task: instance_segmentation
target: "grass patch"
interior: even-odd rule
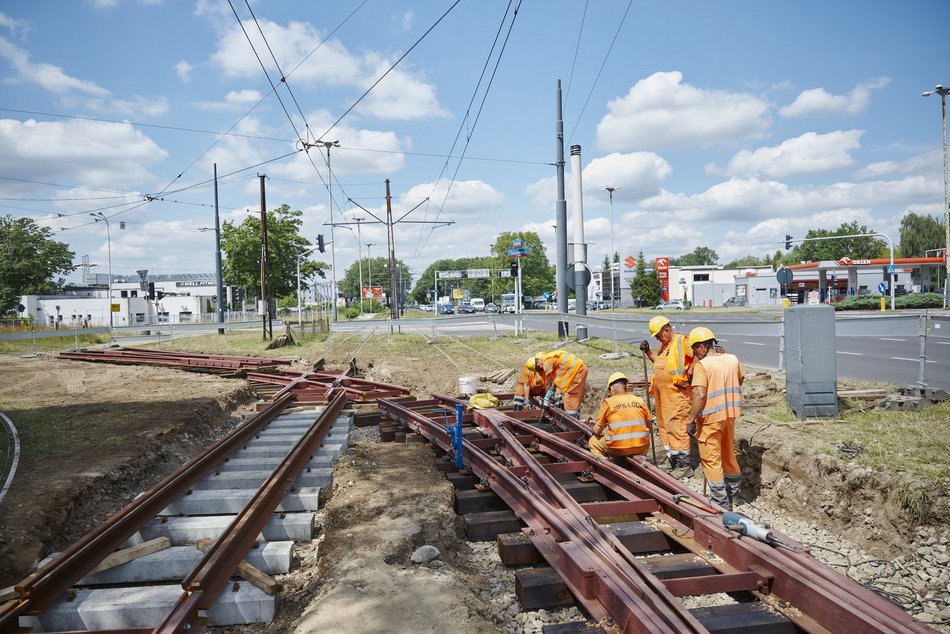
[[[74,350],[77,341],[76,336],[67,334],[60,337],[39,338],[35,339],[35,352],[48,354]],[[19,355],[34,353],[34,341],[30,338],[20,340],[0,340],[0,354]],[[101,344],[108,343],[108,334],[90,334],[78,336],[78,348]]]

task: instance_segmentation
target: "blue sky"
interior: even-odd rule
[[[611,217],[605,186],[620,188],[614,193],[613,242],[622,257],[643,251],[647,257],[676,256],[709,245],[725,262],[737,256],[773,253],[784,236],[856,221],[897,238],[900,217],[908,211],[940,215],[943,185],[939,97],[920,94],[950,80],[947,1],[658,2],[537,0],[341,1],[314,3],[273,0],[196,0],[11,0],[0,5],[0,214],[32,217],[105,272],[106,232],[88,214],[102,211],[111,221],[113,271],[211,272],[213,261],[212,164],[218,164],[221,217],[238,222],[259,209],[258,173],[267,173],[267,207],[287,203],[305,213],[304,234],[314,243],[317,232],[329,235],[325,155],[297,151],[300,138],[341,141],[332,152],[335,221],[368,216],[348,198],[379,215],[384,209],[384,180],[390,178],[396,218],[419,205],[405,220],[452,220],[451,226],[397,224],[396,255],[419,273],[436,258],[485,255],[499,231],[538,230],[554,260],[555,86],[562,81],[566,143],[583,146],[585,235],[594,267],[610,251]],[[358,257],[356,233],[338,226],[335,253],[340,274]],[[374,257],[385,255],[384,226],[364,223],[360,234]],[[360,96],[402,56],[406,57],[360,101]],[[568,162],[568,202],[573,181]]]

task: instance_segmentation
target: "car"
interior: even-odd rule
[[[664,302],[656,306],[655,309],[660,310],[689,310],[689,304],[681,300],[672,300],[670,301]]]
[[[465,302],[461,304],[458,309],[458,314],[475,314],[477,311],[475,307],[470,303]]]
[[[606,301],[598,301],[596,304],[596,310],[602,310],[611,308],[610,303]]]
[[[724,301],[723,306],[726,307],[742,306],[744,303],[740,298],[734,297],[730,297]]]
[[[498,313],[499,311],[498,306],[493,303],[489,303],[485,305],[484,310],[485,313]]]
[[[438,314],[443,315],[450,315],[455,314],[455,310],[451,304],[440,304],[438,307]]]

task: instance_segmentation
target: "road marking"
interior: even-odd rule
[[[937,341],[936,343],[942,345],[950,345],[950,342]]]
[[[902,342],[906,341],[905,339],[883,337],[879,338],[882,340],[895,341]]]
[[[763,346],[767,345],[765,343],[753,342],[744,341],[740,343],[742,343],[748,345],[752,345]]]
[[[859,353],[843,351],[835,351],[839,354],[842,354],[856,356],[863,356],[863,353]]]

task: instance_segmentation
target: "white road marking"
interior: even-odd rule
[[[893,338],[884,337],[879,338],[882,340],[894,341],[903,342],[907,340],[903,339]]]
[[[937,341],[936,343],[942,345],[950,345],[950,342]]]
[[[767,345],[765,343],[753,342],[744,341],[740,343],[742,343],[748,345],[752,345],[763,346]]]
[[[843,351],[835,351],[839,354],[842,354],[856,356],[863,356],[863,353],[859,353]]]
[[[913,358],[891,357],[892,360],[901,360],[917,363],[921,362],[919,358]],[[930,360],[926,360],[926,363],[939,363],[936,361]]]

